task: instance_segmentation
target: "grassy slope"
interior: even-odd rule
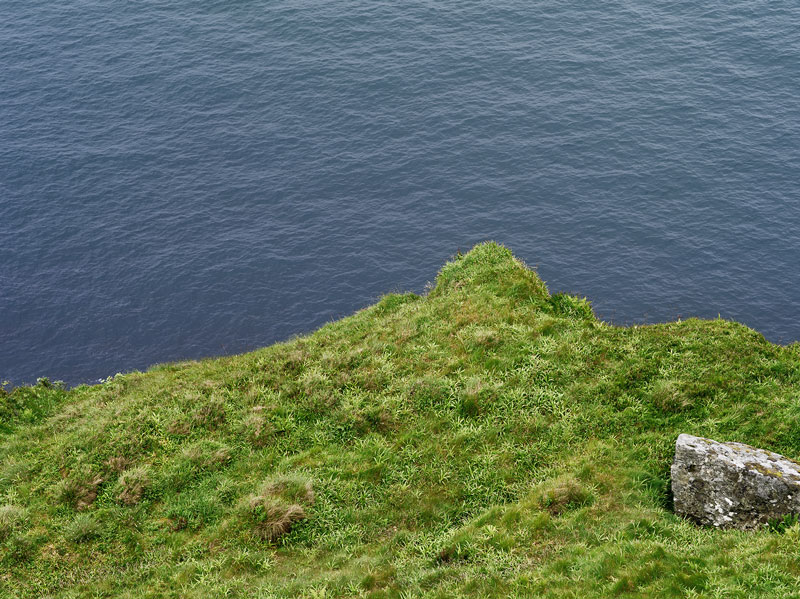
[[[781,533],[700,530],[669,510],[668,474],[675,437],[682,432],[756,444],[793,457],[800,455],[800,348],[774,346],[745,326],[717,319],[619,329],[596,320],[585,300],[562,295],[550,296],[541,280],[497,244],[483,244],[445,266],[429,296],[389,295],[373,306],[305,337],[240,356],[166,365],[66,391],[42,384],[0,398],[0,592],[3,596],[250,597],[655,596],[795,597],[800,584],[800,527]]]

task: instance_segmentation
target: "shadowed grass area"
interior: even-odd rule
[[[679,432],[753,444],[796,458],[800,455],[800,347],[778,347],[737,322],[697,320],[624,329],[597,321],[586,299],[549,294],[543,282],[501,246],[486,242],[444,266],[430,295],[388,295],[373,306],[307,336],[241,356],[161,365],[147,372],[119,375],[102,384],[68,390],[47,383],[0,393],[0,594],[10,597],[610,597],[791,597],[800,586],[800,527],[751,533],[699,529],[670,512],[669,467]]]

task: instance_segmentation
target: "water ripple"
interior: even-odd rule
[[[552,289],[585,293],[603,317],[622,323],[659,321],[694,315],[735,317],[782,343],[800,339],[798,263],[800,242],[800,108],[797,66],[800,62],[800,8],[792,2],[605,2],[410,2],[305,0],[225,3],[213,0],[125,3],[6,0],[0,36],[0,377],[22,382],[44,375],[79,383],[164,360],[245,351],[314,328],[400,288],[421,291],[447,257],[489,237],[505,243],[543,275]]]

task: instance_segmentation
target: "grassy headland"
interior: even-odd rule
[[[793,457],[800,455],[800,346],[776,347],[748,328],[734,322],[697,320],[624,328],[599,322],[584,299],[549,294],[543,282],[502,247],[488,242],[445,265],[429,295],[388,295],[372,306],[307,336],[244,355],[204,361],[168,364],[67,391],[45,382],[0,395],[0,595],[10,597],[590,597],[790,597],[800,588],[800,526],[781,533],[701,530],[670,511],[669,470],[676,436],[681,432],[749,443]]]

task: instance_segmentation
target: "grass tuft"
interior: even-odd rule
[[[76,544],[84,543],[100,537],[102,530],[101,524],[97,520],[94,515],[86,514],[79,514],[69,523],[65,526],[63,534],[65,539],[71,543]]]
[[[308,517],[305,507],[313,504],[315,497],[311,481],[297,475],[275,477],[264,483],[257,494],[250,496],[241,510],[244,517],[250,524],[258,537],[269,542],[275,542],[290,532],[295,525]]]
[[[555,517],[567,511],[590,505],[594,500],[594,494],[591,488],[579,481],[573,475],[562,475],[554,479],[541,483],[534,493],[537,505]]]
[[[97,473],[92,467],[86,466],[82,466],[75,471],[67,475],[56,487],[56,497],[59,502],[67,505],[79,511],[86,509],[92,505],[97,497],[100,485],[104,482],[103,476]]]
[[[0,505],[0,542],[4,541],[9,538],[12,534],[19,531],[25,527],[27,523],[27,511],[21,506],[10,504]]]
[[[138,467],[126,471],[121,475],[117,483],[115,495],[118,500],[123,504],[127,506],[132,506],[138,504],[143,498],[147,490],[151,484],[149,473],[147,467]]]

